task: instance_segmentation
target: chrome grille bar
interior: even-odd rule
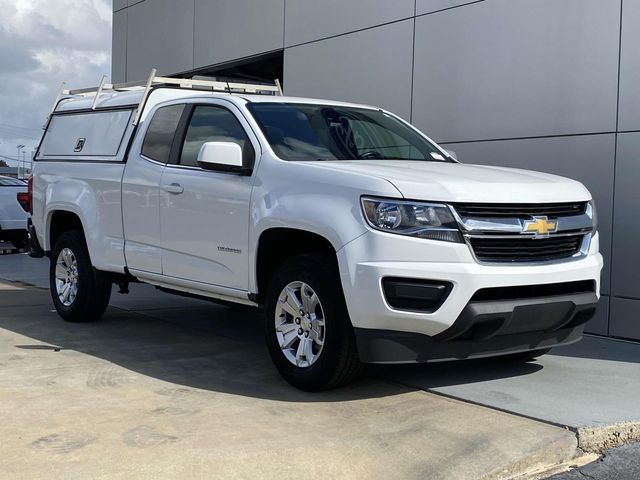
[[[572,204],[536,205],[493,205],[483,204],[481,209],[479,203],[472,206],[450,205],[452,213],[458,224],[466,242],[479,263],[491,263],[528,264],[536,262],[551,262],[565,259],[580,258],[588,253],[592,236],[595,229],[593,208],[590,202],[577,202]],[[538,221],[545,227],[545,221],[554,226],[551,231],[528,231],[528,226]],[[556,216],[547,214],[561,211],[568,214]]]

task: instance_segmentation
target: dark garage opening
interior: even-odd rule
[[[282,50],[256,56],[249,57],[235,61],[216,65],[178,74],[177,77],[186,78],[191,78],[199,76],[213,77],[221,81],[230,80],[243,80],[252,82],[263,83],[272,85],[277,78],[282,84],[283,76],[284,52],[285,51]]]

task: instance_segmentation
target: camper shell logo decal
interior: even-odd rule
[[[74,148],[74,152],[81,152],[86,142],[86,138],[78,138],[76,144]]]

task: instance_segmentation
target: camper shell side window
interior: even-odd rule
[[[52,115],[37,155],[36,160],[63,161],[96,161],[119,162],[124,161],[129,139],[133,131],[132,120],[133,108],[120,109],[79,111],[75,112],[59,112]]]

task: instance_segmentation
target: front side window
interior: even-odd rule
[[[247,105],[276,154],[284,160],[299,161],[330,160],[385,160],[448,161],[439,149],[415,131],[391,115],[375,109],[322,105],[280,103],[255,103]]]
[[[203,144],[209,142],[232,142],[237,144],[242,148],[244,164],[248,166],[252,166],[255,152],[243,127],[234,115],[228,110],[222,107],[212,106],[196,106],[191,117],[180,156],[180,164],[187,166],[197,166],[197,158]]]
[[[172,106],[161,107],[156,111],[151,120],[144,139],[141,153],[147,157],[162,163],[168,163],[172,145],[179,122],[184,109],[186,105],[170,105]]]

